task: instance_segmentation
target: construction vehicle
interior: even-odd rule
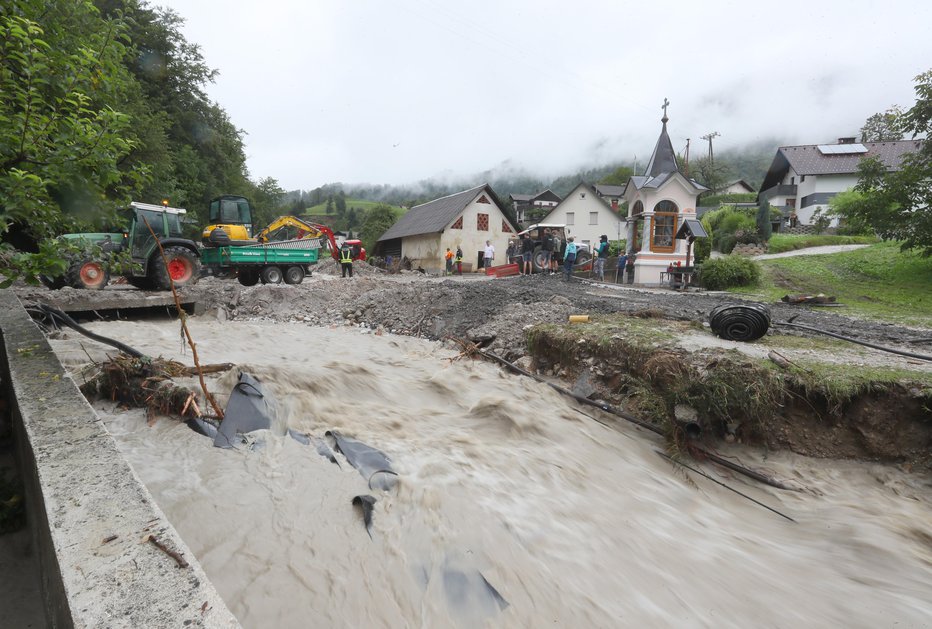
[[[268,226],[256,233],[254,238],[246,237],[246,229],[236,229],[240,225],[230,224],[209,224],[202,234],[202,241],[205,247],[240,247],[260,244],[288,242],[309,239],[321,239],[322,243],[327,243],[331,257],[339,262],[339,249],[334,232],[325,225],[309,222],[297,216],[283,215],[270,222]],[[366,261],[366,252],[359,239],[344,241],[353,248],[353,260]],[[247,201],[244,206],[240,204],[238,210],[242,219],[251,221],[251,212]],[[239,199],[245,201],[242,197],[220,197],[214,201],[229,199]],[[211,207],[216,205],[212,200]]]
[[[252,286],[260,282],[267,284],[277,284],[283,281],[288,284],[300,284],[306,276],[311,273],[311,265],[317,264],[322,247],[322,238],[305,238],[269,243],[239,244],[235,246],[214,247],[204,248],[201,253],[201,262],[206,273],[219,277],[236,277],[243,286]]]
[[[123,273],[127,281],[134,286],[144,289],[169,290],[173,281],[176,286],[195,284],[200,274],[199,250],[195,242],[182,236],[181,217],[187,213],[185,209],[136,202],[132,202],[126,211],[129,227],[121,232],[79,233],[66,234],[61,237],[85,252],[72,260],[63,276],[39,278],[50,288],[57,289],[67,286],[86,289],[103,289],[110,281],[109,261],[113,254],[128,252],[133,264]],[[164,261],[158,245],[164,250]],[[152,236],[153,231],[159,243]]]
[[[228,240],[234,242],[246,241],[252,238],[253,230],[253,218],[251,205],[245,197],[233,195],[223,195],[210,200],[208,215],[208,223],[202,234],[202,243],[206,246],[218,246],[217,242],[220,238],[220,234],[225,234]],[[213,233],[216,240],[212,242],[210,237]]]

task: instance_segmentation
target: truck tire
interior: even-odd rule
[[[547,268],[544,270],[543,263],[544,252],[542,247],[537,247],[532,254],[532,272],[535,273],[549,272],[549,263]],[[522,265],[522,272],[524,270]]]
[[[592,258],[590,252],[580,252],[577,256],[574,266],[574,270],[588,270],[591,268]]]
[[[283,276],[282,270],[278,267],[269,265],[262,268],[260,275],[261,279],[264,284],[279,284],[282,282]]]
[[[175,246],[169,246],[164,249],[166,263],[163,263],[162,256],[157,252],[152,255],[149,262],[149,275],[152,279],[154,287],[158,290],[170,290],[172,281],[176,287],[191,285],[197,282],[200,274],[200,262],[195,253],[185,247]]]
[[[246,268],[238,270],[237,277],[240,284],[244,286],[249,287],[256,285],[260,279],[258,270],[251,268]]]
[[[304,268],[300,266],[291,266],[286,268],[284,275],[284,280],[286,284],[296,285],[301,284],[305,276]]]
[[[71,265],[66,273],[65,280],[65,285],[80,289],[99,290],[105,287],[109,281],[109,273],[101,262],[94,260],[82,260]]]

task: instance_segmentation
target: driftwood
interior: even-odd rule
[[[196,375],[193,368],[171,360],[161,359],[138,358],[120,355],[98,365],[99,374],[79,387],[87,399],[102,398],[120,402],[131,407],[145,408],[151,413],[199,418],[202,414],[197,404],[197,391],[174,384],[173,378]],[[201,372],[222,372],[231,368],[232,364],[204,365]]]

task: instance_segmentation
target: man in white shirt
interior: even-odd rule
[[[494,258],[494,252],[495,254],[494,246],[487,239],[483,259],[483,268],[490,268],[492,265],[492,261]]]

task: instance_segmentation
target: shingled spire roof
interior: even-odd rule
[[[662,119],[662,129],[653,153],[647,167],[645,175],[648,177],[657,177],[663,174],[677,172],[678,168],[675,155],[670,138],[668,134],[666,124],[669,120],[664,110],[664,115]]]

